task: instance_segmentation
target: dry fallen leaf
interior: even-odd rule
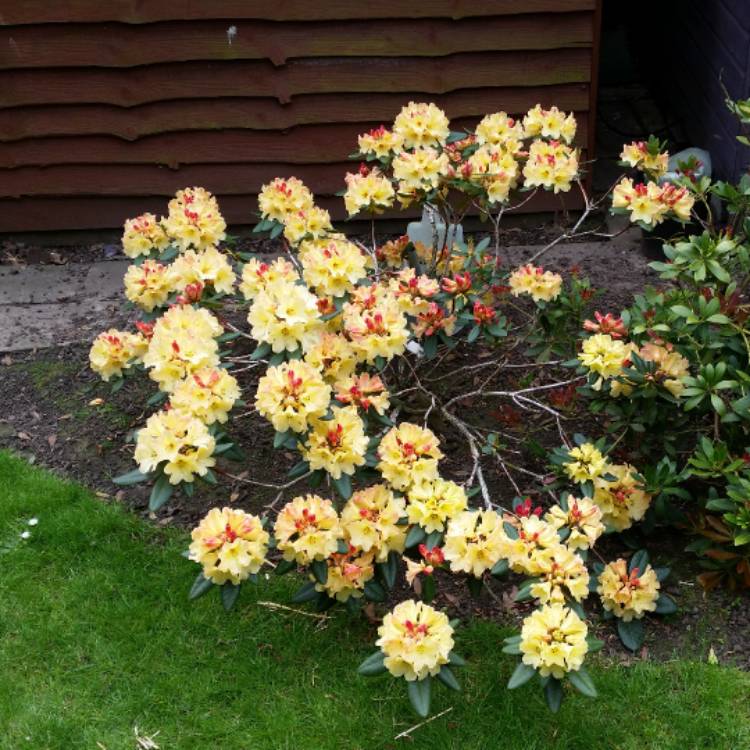
[[[95,398],[89,402],[89,406],[93,406],[93,407],[102,405],[105,403],[103,398]],[[63,418],[62,416],[61,419]]]
[[[54,449],[55,446],[58,438],[57,434],[52,434],[47,437],[47,441],[51,449]]]
[[[24,432],[20,432],[16,435],[18,439],[26,441],[30,441],[31,440],[31,436]]]

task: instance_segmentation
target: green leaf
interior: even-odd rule
[[[440,670],[437,676],[440,681],[450,689],[460,692],[461,688],[454,674],[447,665],[443,665]]]
[[[259,344],[256,348],[251,354],[249,358],[251,360],[257,360],[265,358],[271,351],[271,347],[269,343],[264,342]]]
[[[301,586],[292,598],[292,603],[305,603],[317,598],[319,592],[316,590],[314,582],[310,581]]]
[[[507,573],[509,569],[509,565],[507,560],[501,559],[493,566],[490,572],[492,576],[502,576]]]
[[[149,474],[144,474],[138,469],[134,469],[134,470],[118,476],[112,479],[113,483],[120,486],[127,486],[143,482],[148,480],[150,476]]]
[[[221,600],[225,610],[228,611],[234,606],[238,598],[241,586],[238,584],[234,584],[230,582],[227,582],[222,585],[220,590]]]
[[[561,705],[563,697],[563,690],[561,681],[555,678],[550,678],[544,688],[545,698],[548,706],[552,713],[557,713]]]
[[[270,239],[274,239],[281,235],[284,230],[284,225],[280,223],[276,223],[271,230],[269,235]]]
[[[707,260],[706,265],[710,271],[716,278],[724,283],[730,283],[731,277],[729,273],[715,260]]]
[[[465,666],[467,662],[464,658],[452,651],[451,651],[449,655],[449,664],[456,667],[461,667]]]
[[[344,500],[348,500],[352,495],[352,489],[351,476],[347,474],[342,473],[338,479],[332,479],[333,484],[337,492]]]
[[[196,599],[208,592],[214,585],[212,581],[204,576],[204,575],[201,571],[196,578],[190,590],[188,598],[191,600]]]
[[[434,531],[427,535],[425,545],[429,551],[436,547],[440,546],[443,539],[443,532],[439,531]]]
[[[296,560],[290,560],[282,559],[276,566],[275,571],[277,575],[283,575],[295,569],[296,567]]]
[[[431,687],[431,678],[428,676],[421,680],[408,681],[408,695],[412,706],[417,714],[422,718],[426,718],[429,714],[430,709]]]
[[[598,694],[594,684],[586,669],[582,667],[577,670],[568,672],[568,678],[573,686],[581,693],[586,696],[593,698],[597,698]]]
[[[384,664],[385,654],[379,650],[369,656],[361,663],[357,669],[357,673],[363,676],[375,676],[381,674],[387,670]]]
[[[282,447],[287,440],[292,436],[292,430],[286,430],[288,431],[280,432],[276,431],[274,437],[273,445],[274,449],[278,449]]]
[[[422,543],[426,538],[426,533],[421,526],[415,525],[410,528],[405,541],[405,547],[410,548]]]
[[[670,615],[676,613],[678,610],[677,604],[672,597],[664,593],[663,593],[658,597],[656,608],[654,611],[655,614],[664,615]]]
[[[646,550],[642,549],[635,552],[631,557],[628,567],[628,572],[631,573],[637,568],[640,574],[644,572],[649,562],[648,554]]]
[[[523,685],[533,678],[537,671],[532,667],[520,661],[512,674],[507,684],[507,689],[511,690],[519,687]]]
[[[392,589],[395,584],[398,572],[399,560],[399,553],[394,551],[390,551],[385,562],[379,564],[379,568],[381,572],[384,581],[388,589]]]
[[[621,641],[626,648],[635,653],[641,646],[644,640],[644,627],[642,621],[633,619],[629,623],[619,619],[617,621],[617,630]]]
[[[149,501],[149,510],[155,512],[165,504],[170,498],[174,489],[165,474],[161,474],[153,485]]]
[[[364,587],[364,591],[365,595],[370,601],[381,602],[385,601],[388,598],[385,590],[377,581],[370,579],[372,580],[367,581]]]
[[[310,565],[310,569],[313,575],[321,585],[325,585],[328,577],[328,565],[326,560],[314,560]]]
[[[478,338],[480,334],[481,330],[480,325],[475,325],[469,332],[467,336],[467,343],[474,343]]]

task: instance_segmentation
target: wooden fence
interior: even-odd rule
[[[519,114],[538,102],[576,111],[579,121],[579,144],[591,152],[600,0],[433,0],[429,2],[333,0],[81,0],[54,3],[47,0],[0,0],[0,232],[110,228],[145,210],[163,213],[167,198],[182,186],[201,185],[217,194],[230,224],[252,224],[259,186],[276,175],[302,177],[338,219],[344,205],[332,195],[340,189],[358,133],[391,120],[409,99],[436,101],[458,125],[471,124],[483,113],[501,110]],[[538,210],[553,205],[548,199],[530,207]]]

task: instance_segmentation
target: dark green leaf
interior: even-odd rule
[[[134,469],[134,470],[118,476],[112,479],[113,483],[120,486],[127,486],[143,482],[148,480],[150,476],[149,474],[144,474],[138,469]]]
[[[494,565],[490,572],[494,576],[502,576],[507,573],[509,569],[509,565],[507,560],[501,559]]]
[[[440,670],[437,676],[440,681],[450,689],[460,692],[461,688],[454,674],[447,665],[443,665]]]
[[[167,502],[171,496],[174,489],[165,474],[161,474],[157,479],[153,486],[150,496],[149,503],[149,510],[155,512]]]
[[[226,582],[221,587],[220,593],[221,595],[221,600],[225,610],[228,611],[234,606],[238,598],[241,586],[238,584],[234,584],[230,582]]]
[[[466,665],[466,660],[461,656],[452,651],[451,651],[449,655],[449,664],[456,667],[462,667]]]
[[[322,585],[326,584],[328,576],[328,565],[326,560],[314,560],[310,565],[310,570],[318,582]]]
[[[572,685],[582,694],[595,699],[598,695],[594,684],[586,669],[582,667],[577,670],[568,672],[568,677]]]
[[[423,542],[426,538],[426,534],[422,527],[415,525],[410,528],[405,541],[406,548],[411,548]]]
[[[649,562],[648,554],[646,550],[642,549],[636,552],[631,556],[628,567],[628,572],[631,573],[637,568],[640,574],[642,574]]]
[[[633,619],[629,623],[619,619],[617,621],[617,630],[621,641],[626,648],[635,653],[640,648],[643,643],[644,637],[644,627],[642,621]]]
[[[562,702],[563,696],[563,690],[561,681],[554,678],[551,678],[545,686],[544,691],[547,704],[550,710],[554,713],[558,712]]]
[[[662,593],[657,600],[657,605],[654,611],[656,614],[663,615],[670,615],[676,613],[678,609],[677,605],[673,598],[666,594]]]
[[[212,581],[204,576],[202,572],[199,573],[192,586],[189,593],[189,599],[191,600],[196,599],[208,592],[214,585]]]
[[[537,671],[532,667],[520,661],[510,678],[507,685],[507,689],[515,689],[523,685],[533,678]]]
[[[372,579],[367,581],[364,587],[365,596],[371,601],[382,602],[386,600],[387,596],[385,589],[375,580]]]
[[[319,592],[317,592],[314,582],[310,581],[301,586],[292,598],[292,602],[297,603],[305,603],[317,598]]]
[[[392,589],[395,584],[398,571],[399,561],[399,553],[394,551],[390,551],[385,562],[378,564],[384,581],[388,589]]]
[[[425,718],[429,715],[430,708],[431,688],[431,678],[428,676],[421,680],[408,681],[408,694],[411,704],[416,712],[420,717]]]
[[[384,664],[385,654],[381,651],[376,651],[364,660],[357,669],[357,673],[364,676],[375,676],[381,674],[387,670]]]
[[[337,492],[344,500],[348,500],[352,494],[352,484],[350,475],[341,473],[343,474],[337,479],[332,480]]]

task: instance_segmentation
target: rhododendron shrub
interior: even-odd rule
[[[585,323],[586,338],[579,347],[584,311],[594,291],[574,270],[567,279],[537,261],[560,240],[578,236],[583,220],[602,203],[588,198],[582,181],[574,115],[538,105],[518,120],[501,111],[484,117],[474,131],[453,132],[445,114],[434,104],[409,102],[389,128],[381,127],[359,136],[356,157],[362,164],[343,179],[346,213],[371,219],[386,210],[427,206],[433,221],[432,243],[412,242],[405,236],[378,243],[374,223],[367,241],[340,233],[306,186],[294,177],[274,179],[260,189],[258,233],[267,233],[283,246],[282,258],[261,258],[233,250],[217,200],[202,187],[180,190],[161,219],[148,214],[126,222],[122,245],[133,263],[125,275],[125,295],[139,316],[135,331],[105,331],[91,346],[91,367],[116,388],[139,371],[154,383],[153,410],[135,436],[135,470],[114,480],[120,484],[150,482],[152,511],[202,483],[217,484],[225,477],[279,492],[259,516],[229,507],[210,509],[194,531],[188,557],[202,567],[190,594],[194,598],[217,586],[225,607],[232,608],[245,581],[256,582],[265,564],[280,574],[296,570],[305,580],[293,600],[322,609],[342,604],[352,615],[388,600],[402,575],[414,597],[397,603],[382,619],[375,651],[359,668],[362,675],[385,673],[406,680],[412,705],[422,716],[429,713],[432,680],[459,690],[454,670],[465,662],[454,650],[457,623],[433,605],[441,576],[454,575],[476,596],[491,577],[519,576],[516,599],[536,602],[519,635],[507,640],[504,651],[522,657],[508,687],[538,676],[553,711],[561,704],[563,679],[588,696],[596,693],[583,661],[600,644],[590,636],[582,604],[591,590],[599,593],[605,611],[620,619],[629,647],[636,648],[644,614],[674,609],[654,581],[654,569],[617,560],[598,572],[588,560],[603,534],[622,531],[644,518],[653,499],[638,468],[612,456],[616,441],[567,435],[563,410],[579,385],[608,398],[629,398],[640,386],[626,363],[646,363],[662,388],[676,398],[689,366],[679,353],[656,341],[633,341],[626,322],[605,314]],[[504,266],[498,234],[501,217],[542,191],[562,193],[580,190],[586,208],[576,224],[517,269]],[[551,419],[563,444],[548,456],[550,474],[521,467],[500,434],[471,423],[464,407],[473,399],[498,400],[533,417]],[[274,447],[298,457],[287,477],[275,484],[232,472],[228,462],[245,460],[232,435],[234,418],[255,413],[267,422]],[[615,195],[638,221],[683,215],[689,200],[681,188],[643,188],[622,182]],[[459,223],[470,209],[489,222],[491,237],[447,244],[444,227]],[[622,158],[655,177],[663,171],[663,158],[636,144]],[[460,444],[467,471],[448,477],[444,464]],[[524,497],[520,484],[551,500],[545,508]],[[495,471],[507,479],[510,491],[498,491],[489,481]],[[525,362],[508,364],[511,352]],[[621,578],[629,593],[615,590]]]

